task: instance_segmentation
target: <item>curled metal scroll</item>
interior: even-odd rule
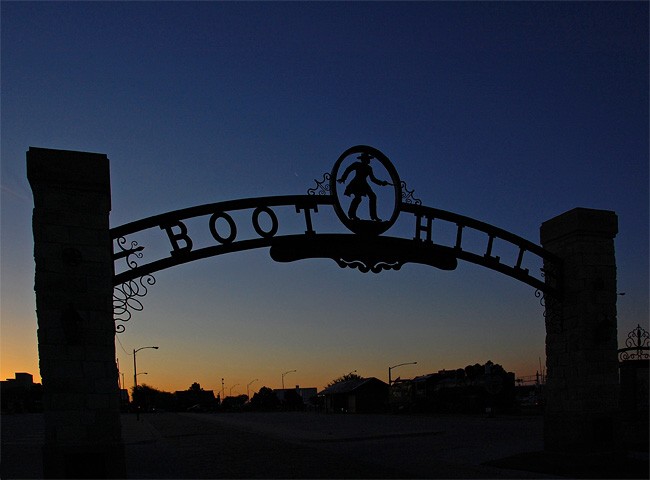
[[[414,197],[414,190],[408,190],[405,181],[401,181],[401,199],[402,203],[418,205],[422,204],[421,200]]]
[[[552,296],[548,298],[546,293],[537,288],[536,287],[534,295],[539,299],[540,305],[544,308],[543,315],[547,327],[547,331],[551,331],[559,333],[563,331],[563,317],[560,310],[562,305],[561,300]],[[545,278],[547,284],[550,284],[556,287],[559,280],[557,270],[557,266],[549,262],[550,263],[545,263],[545,267],[540,269],[541,271],[541,277]],[[546,305],[549,299],[551,302],[551,306]]]
[[[142,311],[144,307],[138,298],[144,297],[148,291],[148,287],[155,284],[156,281],[153,275],[148,274],[135,279],[129,280],[114,287],[113,294],[113,316],[115,322],[126,322],[130,320],[132,316],[132,311]],[[118,237],[115,242],[121,250],[113,255],[114,260],[125,258],[125,262],[129,269],[134,269],[138,267],[135,258],[139,259],[143,258],[143,246],[139,246],[137,241],[130,241],[130,248],[124,248],[128,243],[125,237]],[[116,333],[122,333],[126,330],[124,325],[116,323],[115,329]]]
[[[323,180],[319,181],[315,179],[316,185],[314,188],[309,188],[307,191],[309,195],[330,195],[330,177],[331,179],[330,173],[325,172],[323,176]]]
[[[394,261],[396,262],[385,262],[369,263],[360,260],[348,261],[342,258],[335,260],[339,267],[344,268],[355,268],[364,273],[372,272],[375,273],[379,273],[383,270],[399,270],[405,262]]]
[[[144,307],[138,298],[144,297],[148,291],[148,287],[155,284],[156,280],[152,275],[146,275],[135,280],[130,280],[114,287],[113,296],[113,301],[114,321],[125,322],[129,321],[132,316],[132,311],[142,311]],[[125,331],[124,325],[116,324],[116,332],[121,333]]]
[[[133,269],[137,267],[137,262],[130,257],[133,255],[139,259],[143,258],[142,250],[145,248],[143,246],[139,246],[137,241],[132,241],[129,249],[124,247],[127,243],[126,237],[118,237],[117,240],[117,244],[121,251],[113,256],[114,260],[125,258],[126,263],[129,268]]]
[[[545,303],[546,297],[545,299],[545,295],[541,290],[537,289],[536,288],[534,293],[535,297],[539,299],[539,302],[542,307],[546,307]],[[546,317],[546,310],[544,310],[544,314],[543,312],[544,317]]]

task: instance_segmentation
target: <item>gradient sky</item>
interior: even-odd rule
[[[111,161],[112,205],[111,226],[193,205],[254,196],[305,194],[347,148],[364,143],[383,151],[424,204],[472,217],[539,243],[540,223],[578,206],[616,211],[620,220],[616,241],[619,291],[619,344],[636,324],[648,324],[648,2],[601,2],[237,3],[203,2],[1,2],[2,25],[1,198],[1,378],[12,378],[15,372],[30,372],[39,380],[33,283],[32,194],[26,178],[25,153],[30,146],[106,153]],[[397,368],[392,375],[407,377],[493,360],[519,376],[534,375],[545,358],[543,310],[533,288],[494,271],[463,262],[451,273],[415,264],[378,275],[340,268],[329,259],[276,264],[263,249],[210,258],[159,272],[141,313],[135,315],[115,346],[127,387],[132,387],[132,349],[156,344],[160,349],[138,352],[139,381],[166,390],[186,389],[194,382],[218,391],[224,378],[226,394],[246,393],[246,386],[280,388],[282,372],[298,370],[286,376],[285,385],[322,388],[333,379],[350,371],[387,380],[388,366],[416,360],[419,364]]]

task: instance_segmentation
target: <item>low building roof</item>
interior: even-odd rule
[[[388,385],[384,382],[374,377],[368,377],[370,378],[353,379],[336,383],[326,388],[319,393],[319,395],[329,395],[336,394],[351,393],[363,386],[373,383],[378,383],[387,387]]]

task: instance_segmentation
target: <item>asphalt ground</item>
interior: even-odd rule
[[[127,450],[127,471],[134,478],[538,478],[539,474],[480,465],[487,460],[532,449],[541,450],[541,418],[425,417],[382,415],[332,415],[295,413],[196,414],[172,414],[150,415],[146,418],[157,447],[154,451],[151,443],[130,444]],[[151,471],[154,455],[171,461],[158,471]]]
[[[542,454],[542,418],[537,416],[419,416],[385,415],[334,415],[289,412],[285,413],[242,413],[238,414],[162,413],[140,415],[139,422],[134,415],[122,415],[122,427],[125,447],[128,478],[482,478],[593,478],[587,469],[568,469]],[[43,418],[40,414],[2,415],[1,479],[42,477],[41,447],[43,439]],[[647,478],[647,455],[639,477],[615,469],[609,477],[597,471],[594,478]]]

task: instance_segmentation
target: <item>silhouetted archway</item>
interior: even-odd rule
[[[106,155],[34,148],[27,151],[27,170],[35,201],[33,220],[36,270],[35,286],[39,331],[39,355],[45,395],[46,444],[44,450],[45,476],[121,477],[124,473],[124,454],[120,431],[119,398],[114,336],[142,305],[140,301],[155,282],[153,272],[216,255],[266,247],[275,261],[288,262],[311,258],[330,258],[342,267],[377,273],[386,270],[398,270],[406,263],[418,263],[452,271],[462,259],[502,273],[534,287],[546,301],[547,405],[545,416],[545,449],[552,451],[610,451],[615,448],[618,377],[616,334],[616,269],[613,240],[617,232],[617,218],[613,212],[576,208],[546,222],[541,227],[542,247],[509,232],[465,216],[421,205],[382,152],[367,146],[355,146],[342,153],[331,171],[305,195],[252,198],[202,205],[158,215],[109,229],[110,195],[109,163]],[[156,231],[170,245],[167,253],[141,264],[146,247],[136,236],[143,231]],[[331,208],[350,233],[327,233],[314,228],[314,217]],[[303,228],[299,233],[281,234],[277,208],[288,209],[301,218]],[[411,221],[413,237],[405,238],[384,235],[400,217]],[[452,242],[439,242],[432,222],[449,224],[455,233]],[[203,238],[209,240],[201,246],[186,222],[203,220]],[[515,252],[509,262],[494,254],[497,242]],[[242,239],[243,225],[234,212],[243,213],[253,233]],[[467,231],[477,233],[485,242],[466,244]],[[526,266],[531,259],[544,267],[537,273]],[[358,206],[367,204],[370,218],[361,216]],[[370,162],[373,158],[383,174],[374,173]],[[345,186],[340,194],[336,184]]]

